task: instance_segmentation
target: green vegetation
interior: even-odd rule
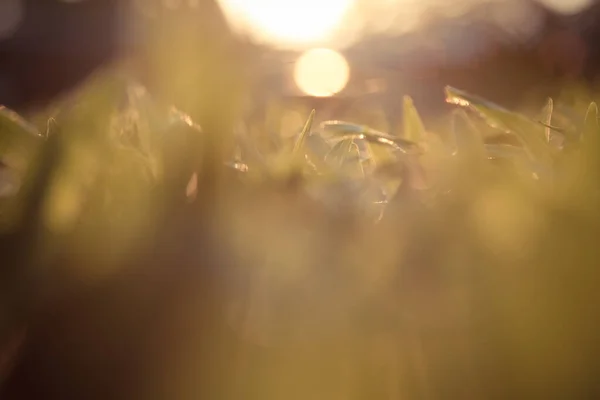
[[[248,376],[257,398],[505,399],[514,398],[590,398],[595,382],[594,371],[599,358],[596,334],[600,325],[598,275],[600,220],[600,128],[596,103],[570,110],[583,118],[566,127],[558,111],[560,100],[547,102],[538,119],[526,117],[454,88],[446,88],[447,101],[457,105],[444,132],[430,132],[411,101],[405,97],[403,135],[394,136],[351,123],[333,120],[315,127],[313,111],[296,138],[273,138],[267,147],[241,129],[231,133],[202,128],[182,112],[154,101],[143,89],[122,80],[101,77],[87,85],[74,100],[60,103],[49,112],[32,117],[33,126],[8,110],[0,109],[0,154],[5,165],[0,176],[0,262],[2,266],[0,332],[6,343],[66,288],[101,286],[151,261],[203,270],[220,270],[225,277],[212,297],[221,316],[244,342],[266,347],[272,358],[260,372],[229,371],[223,374],[233,382]],[[176,379],[178,390],[195,381],[183,373]]]

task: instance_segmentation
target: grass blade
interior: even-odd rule
[[[455,110],[452,117],[452,132],[454,136],[455,153],[459,156],[474,162],[478,162],[486,158],[484,143],[482,138],[473,125],[468,115],[462,110]]]
[[[35,151],[43,141],[43,137],[33,125],[28,123],[15,112],[5,107],[0,106],[0,160],[8,164],[12,167],[24,168],[26,163],[33,155]]]
[[[418,143],[404,138],[394,136],[381,132],[375,130],[368,127],[354,124],[342,121],[327,121],[322,124],[322,128],[325,132],[333,134],[342,139],[351,139],[364,140],[370,143],[385,146],[394,150],[407,154],[413,154],[420,153],[420,149]]]
[[[446,96],[447,102],[471,109],[476,112],[491,126],[517,136],[530,156],[544,163],[551,164],[551,148],[545,137],[542,127],[543,125],[520,114],[514,113],[500,106],[482,98],[448,86],[446,88]]]
[[[316,111],[313,109],[310,114],[306,122],[302,131],[296,141],[293,150],[293,154],[298,154],[300,150],[304,147],[304,144],[306,140],[307,135],[310,133],[315,115]]]
[[[553,102],[552,98],[548,98],[546,105],[542,111],[543,121],[545,128],[544,127],[546,141],[550,144],[551,136],[551,124],[553,109]]]
[[[600,126],[598,123],[598,108],[596,102],[591,102],[586,113],[584,125],[581,138],[583,142],[586,146],[590,146],[596,148],[600,141]]]
[[[333,145],[331,149],[325,157],[325,160],[334,164],[340,167],[344,162],[351,150],[351,146],[354,144],[352,139],[342,139]]]
[[[425,128],[412,99],[410,96],[404,96],[403,105],[404,123],[403,138],[416,143],[419,143],[425,140]]]

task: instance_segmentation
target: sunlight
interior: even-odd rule
[[[325,97],[332,96],[344,89],[348,82],[350,74],[350,69],[347,61],[341,54],[333,50],[320,48],[322,49],[313,49],[306,52],[297,60],[294,70],[294,78],[298,88],[308,95],[316,97]]]
[[[568,15],[573,15],[583,11],[585,9],[592,5],[595,2],[592,0],[537,0],[538,2],[551,9],[557,12]]]
[[[278,43],[295,44],[310,43],[328,38],[340,24],[343,18],[356,0],[218,0],[224,13],[233,25],[250,31],[262,39]]]

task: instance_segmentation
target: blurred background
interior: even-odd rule
[[[389,381],[392,394],[401,369],[408,365],[405,389],[415,397],[395,395],[387,398],[437,398],[425,389],[436,388],[428,379],[437,380],[447,398],[515,398],[510,392],[530,399],[564,385],[564,392],[586,394],[559,398],[595,398],[597,354],[597,210],[594,184],[577,189],[578,169],[560,176],[571,184],[540,205],[516,189],[514,195],[502,179],[432,215],[426,207],[418,215],[402,203],[390,221],[376,227],[336,215],[330,219],[307,199],[277,188],[219,188],[205,159],[239,118],[250,132],[296,134],[312,108],[317,109],[316,123],[326,119],[347,119],[393,133],[402,125],[402,95],[410,95],[427,125],[446,114],[443,87],[448,84],[483,96],[507,107],[533,113],[567,83],[594,86],[600,70],[600,51],[595,44],[600,34],[600,4],[587,0],[461,0],[0,0],[0,102],[29,117],[78,87],[96,71],[111,69],[143,84],[155,100],[177,106],[203,127],[202,144],[185,138],[200,137],[185,114],[173,130],[155,140],[169,172],[166,189],[179,186],[181,198],[165,189],[165,216],[158,212],[156,228],[148,215],[160,202],[137,172],[131,152],[97,150],[113,121],[88,121],[115,107],[112,86],[66,121],[73,144],[56,163],[78,186],[103,165],[117,166],[99,177],[114,196],[108,207],[92,208],[106,200],[92,192],[91,220],[59,240],[55,258],[51,231],[38,245],[69,279],[49,268],[54,284],[40,295],[34,291],[47,281],[33,278],[34,325],[9,389],[19,394],[3,398],[202,398],[189,387],[209,386],[200,393],[232,393],[208,398],[310,398],[314,386],[328,399],[386,398],[369,393],[354,397],[335,388],[359,386],[361,374],[377,391]],[[243,313],[245,298],[259,304],[243,318],[259,322],[224,325],[215,305],[223,297],[210,268],[194,268],[199,254],[203,265],[267,266],[265,278],[236,270],[232,319]],[[183,187],[196,183],[200,210],[184,208]],[[154,108],[139,100],[135,108],[155,122]],[[153,390],[163,385],[191,391],[189,396]],[[292,332],[277,349],[278,317],[283,331]],[[338,279],[336,268],[353,267],[347,281]],[[118,267],[140,268],[151,273],[121,273]],[[409,328],[396,337],[398,319]],[[15,252],[33,253],[28,241]],[[326,337],[313,346],[303,335],[315,337]],[[147,230],[157,237],[142,245]],[[479,383],[491,396],[477,396]],[[138,389],[151,392],[148,396],[130,395]],[[30,265],[47,264],[32,256]],[[592,167],[589,182],[599,182]],[[93,267],[81,273],[78,263]],[[243,345],[233,331],[242,331]],[[198,330],[209,339],[198,340]],[[231,392],[225,387],[238,380]],[[61,393],[86,393],[86,397]]]
[[[386,115],[386,127],[392,130],[401,117],[399,103],[404,94],[410,94],[423,114],[436,116],[443,108],[442,87],[447,84],[473,91],[507,106],[540,101],[565,79],[594,81],[600,68],[600,50],[595,44],[599,36],[600,5],[595,0],[464,0],[451,2],[438,0],[335,0],[326,1],[217,0],[0,0],[0,103],[21,111],[38,107],[75,86],[93,70],[118,58],[137,57],[136,69],[139,76],[146,76],[157,64],[140,55],[151,39],[147,32],[177,14],[185,14],[189,24],[211,25],[204,33],[209,38],[187,37],[188,45],[206,46],[206,40],[235,32],[235,40],[243,44],[246,53],[251,52],[254,66],[252,80],[256,95],[248,117],[264,118],[269,99],[277,99],[278,104],[313,107],[343,116],[353,109],[367,110],[371,105]],[[373,116],[356,115],[360,122],[377,124]],[[310,53],[313,48],[326,48],[333,51]],[[290,115],[288,119],[294,125],[300,116]],[[227,23],[214,23],[221,18],[222,11]],[[171,80],[167,72],[161,79]],[[174,50],[178,43],[170,43]]]

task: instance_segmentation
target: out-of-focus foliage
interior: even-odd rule
[[[162,299],[140,304],[144,285],[184,285],[187,294],[169,305],[181,324],[169,331],[168,362],[145,377],[135,381],[132,398],[155,392],[156,398],[254,398],[409,399],[432,398],[590,398],[596,385],[598,312],[597,261],[599,254],[596,239],[600,233],[600,130],[596,103],[585,105],[581,127],[572,133],[553,119],[559,100],[544,108],[539,121],[512,112],[458,89],[446,88],[448,101],[459,105],[445,131],[431,132],[408,97],[404,99],[405,128],[397,136],[347,122],[328,121],[316,126],[313,111],[297,135],[258,141],[240,124],[227,158],[205,163],[214,141],[184,113],[156,102],[142,87],[110,74],[89,83],[75,99],[38,118],[36,130],[5,109],[1,115],[2,160],[16,152],[28,161],[23,169],[4,164],[1,185],[7,185],[5,170],[22,182],[18,193],[2,192],[0,215],[2,285],[0,338],[13,338],[49,303],[71,291],[84,291],[121,282],[128,275],[143,288],[117,300],[106,298],[108,313],[91,314],[111,327],[60,351],[103,359],[94,342],[103,335],[120,337]],[[196,352],[197,328],[222,321],[237,335],[232,353]],[[205,363],[230,365],[215,372],[223,386],[211,386],[197,375],[206,373]],[[77,382],[88,382],[78,363],[61,365]],[[510,135],[518,140],[502,143],[491,139]],[[207,320],[202,308],[213,307],[216,315]],[[210,286],[206,274],[219,277]]]

